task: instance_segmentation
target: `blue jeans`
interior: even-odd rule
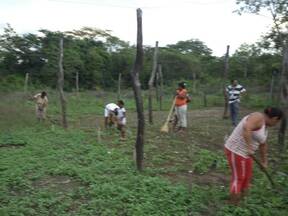
[[[239,102],[235,102],[230,104],[229,103],[230,110],[230,114],[232,122],[232,125],[235,126],[237,125],[238,121],[239,106]]]

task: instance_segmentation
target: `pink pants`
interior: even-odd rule
[[[244,190],[249,188],[251,179],[252,177],[252,173],[253,161],[251,157],[245,158],[239,155],[232,152],[226,148],[225,149],[225,153],[227,157],[232,173],[231,174],[230,189],[230,193],[233,194],[237,194],[243,192]]]

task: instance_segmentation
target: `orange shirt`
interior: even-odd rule
[[[187,94],[187,90],[185,89],[180,90],[182,91],[178,90],[177,89],[178,97],[177,95],[175,105],[178,106],[182,106],[186,104],[187,104],[187,100],[186,98]],[[179,96],[183,97],[185,98],[180,98]]]

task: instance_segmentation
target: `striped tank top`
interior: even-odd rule
[[[244,126],[246,122],[249,115],[243,118],[226,141],[225,143],[225,147],[229,150],[243,157],[248,158],[248,149],[247,144],[243,136],[244,128]],[[264,123],[261,128],[252,132],[252,141],[251,145],[253,152],[254,152],[258,149],[260,144],[266,142],[267,137],[267,133],[266,126]]]

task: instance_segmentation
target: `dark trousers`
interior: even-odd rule
[[[230,104],[229,103],[230,113],[231,118],[232,122],[232,125],[235,126],[237,125],[238,121],[239,106],[239,102],[235,102]]]

